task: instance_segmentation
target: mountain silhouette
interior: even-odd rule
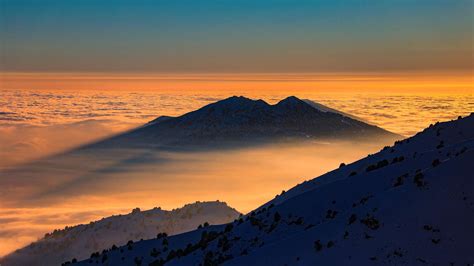
[[[313,105],[294,96],[287,97],[276,104],[271,105],[262,100],[254,100],[241,96],[234,96],[229,98],[207,105],[195,111],[190,112],[178,117],[160,117],[137,129],[94,144],[93,147],[99,147],[168,146],[192,145],[203,146],[236,142],[251,143],[262,141],[288,140],[301,138],[308,139],[315,138],[344,139],[362,139],[385,138],[396,139],[400,136],[375,126],[355,119],[345,114],[319,104]]]

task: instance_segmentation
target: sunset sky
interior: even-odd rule
[[[1,49],[0,72],[159,72],[344,72],[393,71],[472,71],[473,49],[473,0],[450,1],[446,0],[414,1],[361,0],[289,1],[278,0],[252,1],[239,0],[229,1],[140,1],[140,5],[134,1],[102,1],[0,0],[0,39]]]
[[[474,109],[474,39],[474,0],[128,0],[0,0],[0,159],[0,257],[35,240],[53,229],[97,219],[137,207],[148,208],[159,206],[171,209],[196,200],[222,200],[245,213],[298,183],[379,150],[382,146],[371,144],[357,146],[344,142],[328,149],[327,143],[239,150],[233,152],[180,155],[165,153],[162,158],[174,162],[164,166],[153,163],[137,172],[118,171],[116,175],[94,175],[79,167],[77,175],[45,175],[52,183],[30,177],[35,168],[9,173],[29,163],[142,125],[160,116],[178,116],[233,95],[240,95],[274,104],[291,95],[321,103],[403,136],[412,136],[432,123],[469,115]],[[33,194],[7,197],[2,192],[18,184],[33,188]],[[68,183],[70,177],[78,178],[78,183]]]

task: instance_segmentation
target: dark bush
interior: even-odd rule
[[[231,224],[227,224],[224,231],[227,232],[228,232],[232,231],[233,227],[233,225]]]
[[[314,242],[314,246],[315,250],[319,252],[320,251],[322,250],[323,246],[320,242],[320,240],[318,240]]]
[[[102,257],[102,262],[103,264],[106,260],[107,261],[108,258],[106,254],[105,253]]]
[[[444,141],[440,141],[440,142],[436,147],[436,149],[439,149],[444,147]]]
[[[383,160],[382,160],[378,162],[376,163],[378,164],[373,165],[369,165],[366,169],[367,173],[368,172],[379,169],[380,168],[387,166],[390,163],[385,159]]]
[[[327,248],[331,248],[334,244],[334,242],[333,241],[329,241],[327,244]]]
[[[349,225],[353,223],[357,220],[357,218],[356,214],[352,214],[349,218],[348,223]]]
[[[372,216],[368,215],[366,218],[361,220],[361,222],[369,228],[373,230],[375,230],[379,228],[380,226],[379,221]]]
[[[418,172],[414,177],[413,181],[414,181],[415,184],[419,187],[423,187],[425,185],[424,178],[423,179],[424,175],[420,172]]]
[[[280,214],[277,212],[275,212],[274,216],[274,220],[275,222],[279,222],[281,218]]]
[[[331,210],[327,210],[326,217],[328,219],[334,219],[336,216],[338,212],[336,211]]]
[[[171,250],[168,254],[167,257],[167,261],[169,261],[175,258],[176,256],[176,252],[175,250]]]
[[[167,237],[167,233],[163,232],[164,233],[158,233],[156,238],[158,239],[165,238]]]
[[[155,248],[153,248],[150,253],[150,256],[155,257],[159,256],[160,252]]]
[[[395,163],[402,162],[404,160],[404,156],[398,156],[400,157],[396,157],[392,160],[392,164]]]
[[[432,226],[428,225],[424,225],[423,228],[425,230],[430,231],[434,228]]]
[[[141,259],[137,257],[134,258],[135,265],[140,266],[142,263],[142,259]]]
[[[409,174],[404,174],[404,175],[397,177],[397,178],[394,184],[393,183],[393,187],[397,187],[403,185],[404,181],[404,180],[408,175]]]
[[[290,224],[302,225],[304,221],[303,222],[303,217],[298,217],[297,219],[289,223]]]

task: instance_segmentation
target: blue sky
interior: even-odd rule
[[[232,0],[196,1],[184,0],[174,1],[112,0],[108,1],[92,0],[0,0],[0,39],[1,51],[0,70],[27,72],[43,71],[58,72],[284,72],[323,72],[472,70],[473,44],[473,1],[427,0],[412,1],[402,0],[349,0],[287,1],[267,0],[258,1]]]

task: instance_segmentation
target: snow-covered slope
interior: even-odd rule
[[[81,262],[80,265],[98,264],[109,265],[344,265],[472,265],[474,258],[473,246],[474,230],[474,114],[468,117],[435,125],[414,136],[349,165],[343,165],[338,169],[295,187],[240,219],[226,225],[208,227],[175,236],[141,241],[115,249],[110,249]]]
[[[254,142],[260,142],[301,138],[311,138],[362,139],[388,139],[392,140],[399,139],[400,136],[375,126],[359,121],[337,111],[319,104],[319,108],[293,96],[287,98],[274,105],[269,104],[262,100],[253,100],[243,97],[234,96],[229,98],[213,103],[179,117],[160,117],[135,130],[95,144],[90,147],[133,147],[172,146],[195,145],[209,147],[213,144],[224,145],[229,142],[234,142],[250,144]]]
[[[105,249],[115,245],[120,246],[126,244],[128,240],[136,241],[142,239],[148,239],[156,237],[160,233],[166,233],[170,235],[186,232],[196,229],[198,225],[207,222],[211,224],[222,224],[232,221],[240,215],[235,209],[231,208],[222,202],[198,202],[186,205],[181,208],[168,211],[157,208],[145,211],[135,209],[129,214],[108,217],[88,224],[74,226],[48,233],[45,237],[9,255],[0,261],[0,265],[58,265],[71,258],[83,259],[88,258],[91,253]]]

